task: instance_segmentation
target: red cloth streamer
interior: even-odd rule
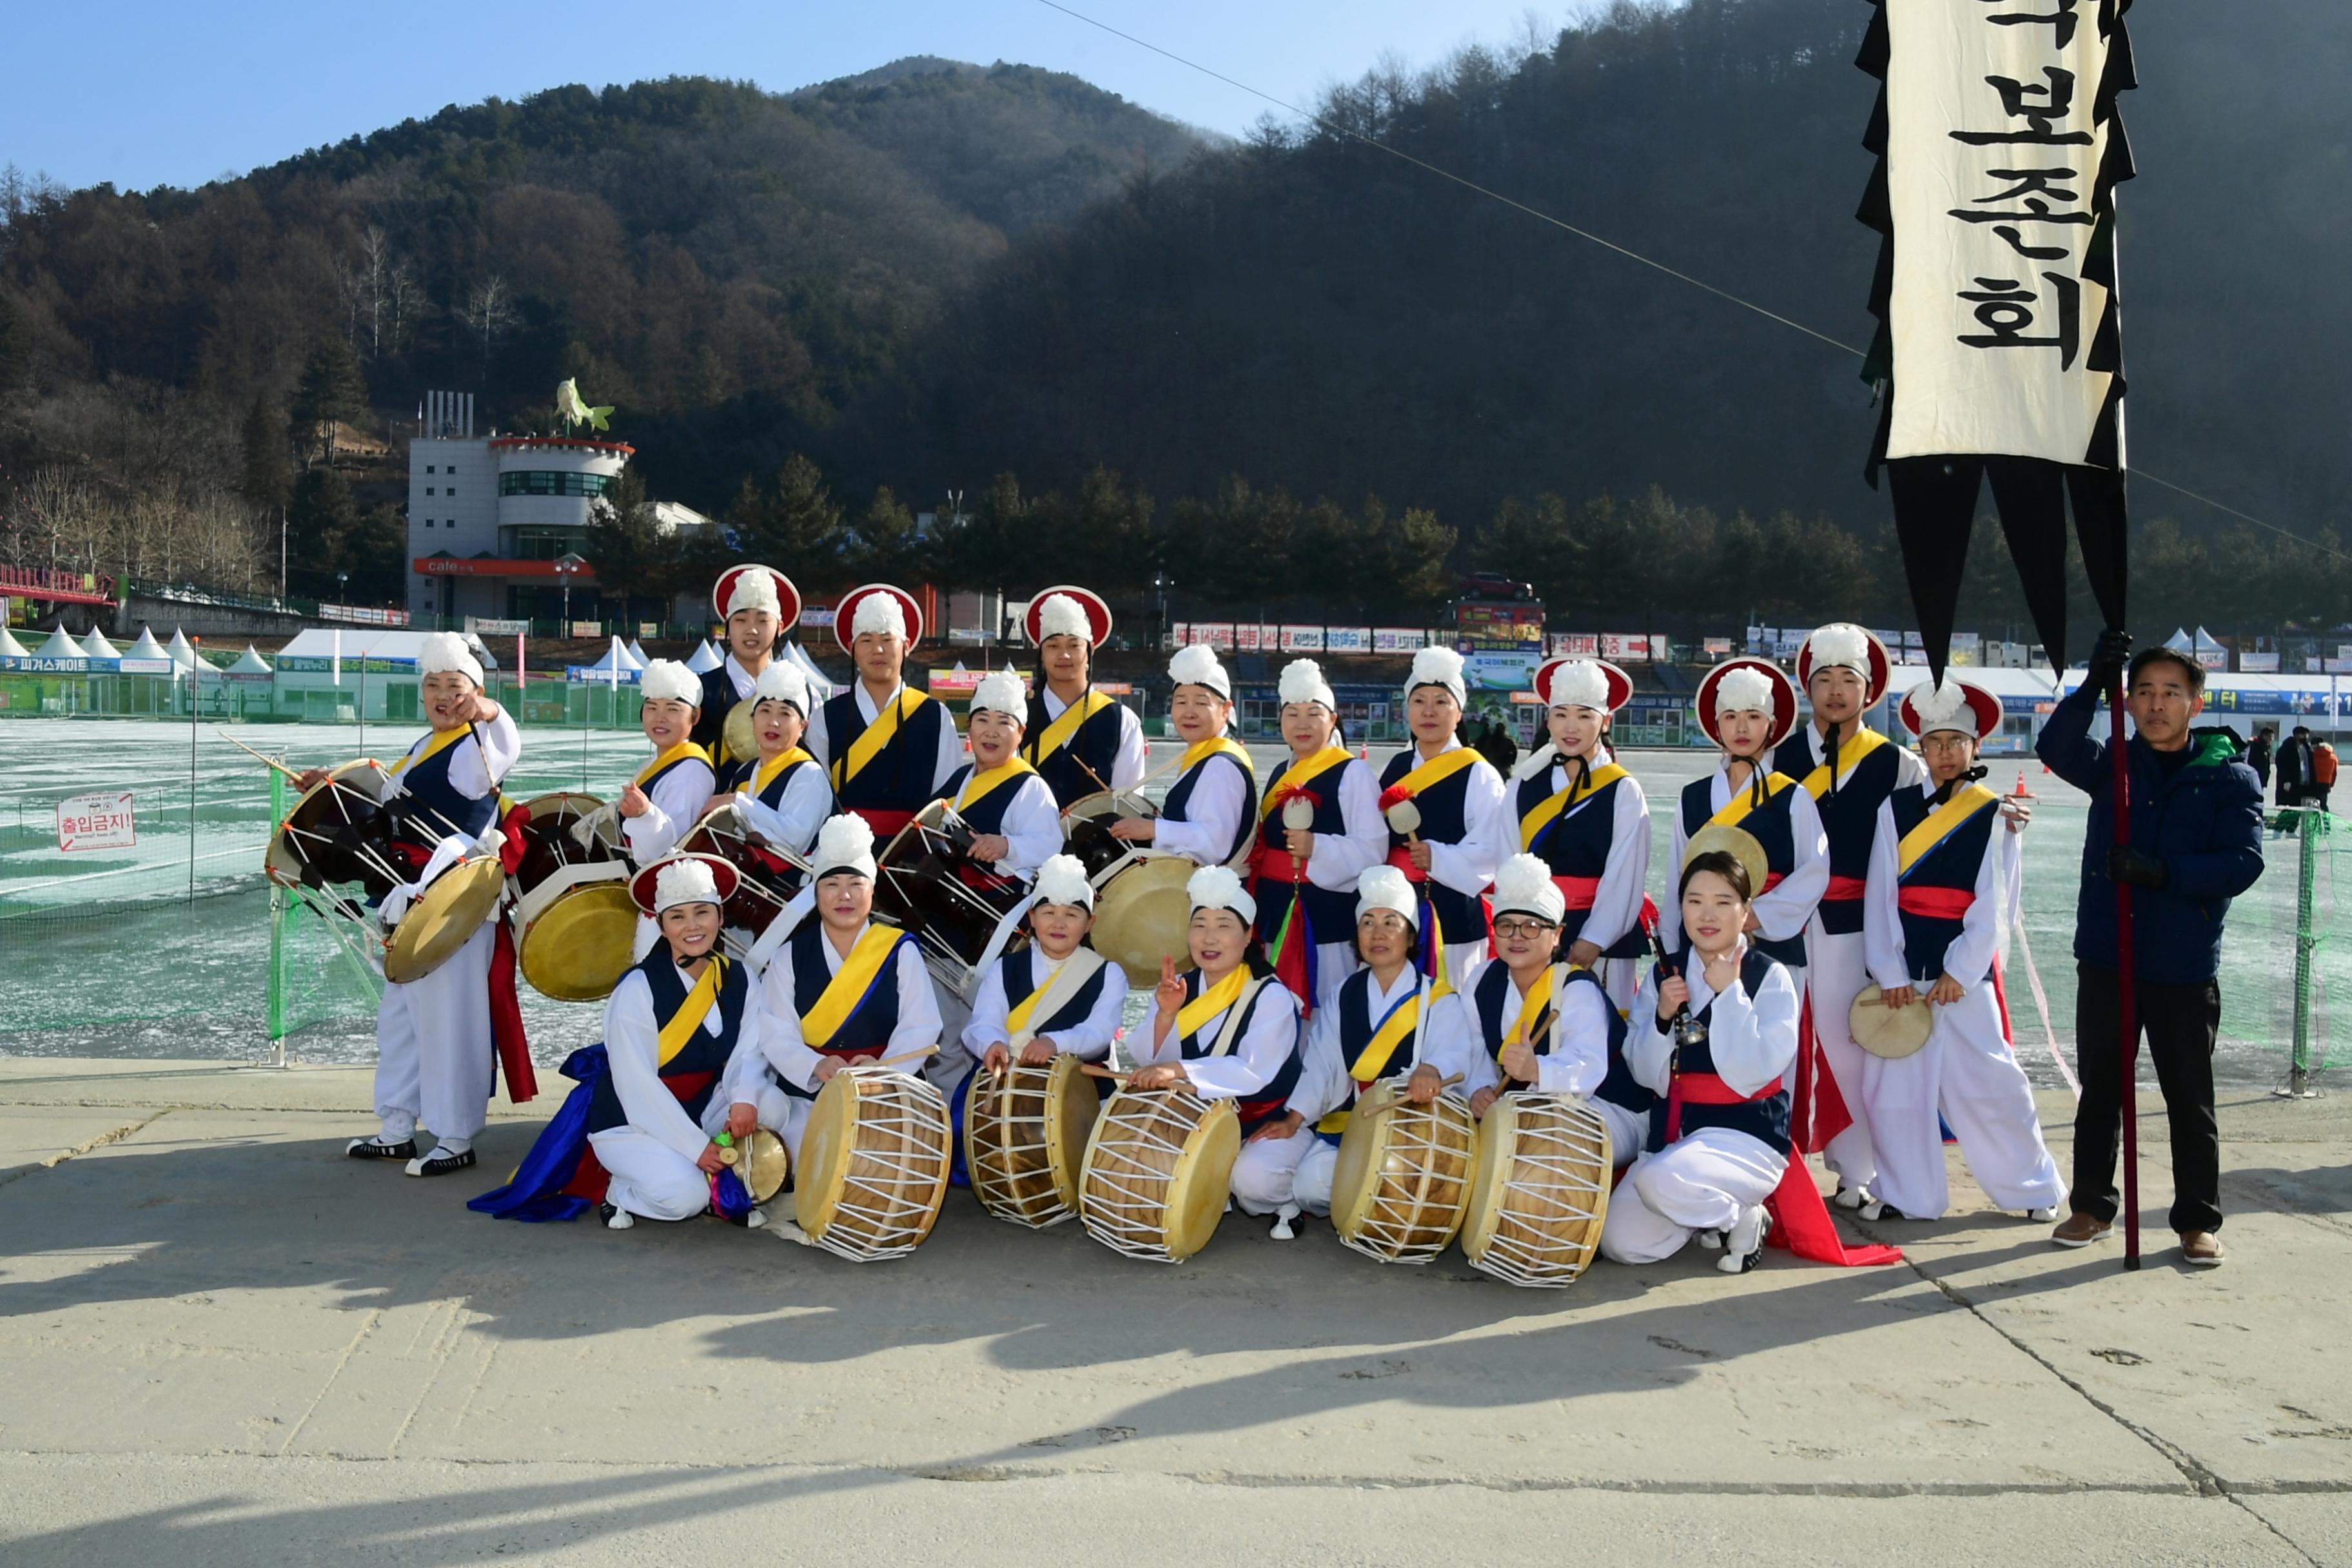
[[[1903,912],[1924,918],[1958,920],[1963,917],[1975,900],[1973,889],[1938,887],[1904,887],[1899,889],[1897,897],[1898,909]]]
[[[593,1141],[584,1142],[578,1165],[562,1191],[563,1195],[581,1198],[592,1203],[602,1203],[606,1195],[611,1177],[594,1153]],[[683,1105],[718,1079],[719,1075],[714,1072],[663,1077],[662,1082]]]
[[[493,914],[494,943],[488,980],[488,1005],[493,1044],[510,1102],[520,1105],[531,1100],[538,1092],[535,1070],[530,1056],[517,991],[517,949],[510,922]]]
[[[1292,856],[1286,848],[1272,847],[1260,844],[1253,853],[1250,863],[1251,873],[1256,879],[1293,886],[1303,885],[1308,881],[1304,858]]]
[[[911,823],[918,813],[911,811],[877,808],[851,807],[851,811],[866,821],[880,842],[886,844]]]
[[[1818,1152],[1853,1123],[1853,1116],[1829,1068],[1815,1024],[1811,986],[1805,986],[1801,1006],[1798,1055],[1792,1097],[1791,1138],[1798,1156]]]
[[[1801,1258],[1843,1267],[1871,1266],[1902,1261],[1899,1248],[1874,1244],[1848,1248],[1838,1233],[1801,1152],[1790,1152],[1779,1184],[1765,1204],[1774,1221],[1770,1244],[1787,1248]],[[1780,1089],[1776,1079],[1753,1095],[1741,1095],[1713,1073],[1676,1073],[1670,1083],[1667,1137],[1669,1144],[1680,1136],[1680,1112],[1684,1104],[1717,1105],[1742,1103],[1769,1096]]]

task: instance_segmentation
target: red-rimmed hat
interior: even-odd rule
[[[716,857],[699,854],[671,855],[641,869],[629,884],[632,900],[643,913],[658,919],[658,885],[660,875],[666,868],[687,863],[697,863],[708,869],[713,881],[713,896],[707,900],[722,905],[733,897],[739,885],[739,873],[732,864]],[[688,901],[707,901],[698,898]]]
[[[1722,679],[1737,669],[1759,672],[1771,683],[1771,727],[1759,752],[1776,748],[1794,730],[1799,719],[1799,691],[1793,680],[1773,662],[1753,658],[1734,658],[1716,666],[1700,679],[1694,699],[1696,716],[1702,731],[1719,747],[1723,744],[1719,728],[1717,698]]]
[[[1796,679],[1800,689],[1809,690],[1811,675],[1815,668],[1851,668],[1865,676],[1867,694],[1863,707],[1873,707],[1885,697],[1894,664],[1883,642],[1873,632],[1850,623],[1830,623],[1815,629],[1801,643],[1796,659]],[[1822,653],[1816,653],[1816,642],[1824,644]]]
[[[1948,672],[1942,687],[1937,688],[1923,679],[1904,694],[1897,703],[1897,718],[1916,737],[1934,731],[1960,730],[1963,714],[1974,721],[1974,738],[1980,742],[1999,731],[2004,713],[2000,699],[1983,686]]]
[[[801,595],[793,582],[782,573],[757,563],[744,563],[728,569],[717,578],[711,600],[719,618],[724,622],[731,616],[739,585],[749,574],[764,573],[772,580],[778,601],[779,627],[788,629],[798,625],[802,605]]]
[[[1064,584],[1044,589],[1031,598],[1024,614],[1024,632],[1033,646],[1041,646],[1045,636],[1041,623],[1045,602],[1054,595],[1064,595],[1075,601],[1084,612],[1090,628],[1087,642],[1090,648],[1099,648],[1108,641],[1114,622],[1107,603],[1093,591],[1073,584]]]
[[[1607,661],[1580,658],[1557,658],[1545,662],[1536,672],[1533,682],[1534,692],[1547,708],[1559,705],[1568,699],[1555,699],[1552,690],[1555,679],[1562,670],[1571,666],[1584,666],[1599,672],[1603,681],[1603,710],[1613,713],[1629,700],[1633,689],[1631,679],[1622,668]],[[1570,705],[1592,708],[1597,704],[1575,700]]]
[[[857,608],[866,600],[877,594],[893,597],[898,604],[908,630],[907,644],[910,648],[922,641],[924,625],[921,611],[915,598],[907,591],[893,584],[876,583],[855,588],[842,597],[835,606],[834,626],[837,643],[844,652],[854,653],[854,627]]]

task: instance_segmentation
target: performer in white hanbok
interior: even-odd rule
[[[486,1123],[496,1064],[505,1062],[511,1095],[527,1100],[530,1065],[516,1008],[512,956],[498,963],[500,922],[494,915],[453,955],[417,981],[385,984],[379,1008],[374,1103],[380,1131],[346,1146],[352,1158],[402,1161],[408,1175],[435,1175],[474,1165],[473,1142]],[[395,847],[419,877],[386,897],[381,913],[394,918],[432,875],[468,852],[496,853],[501,847],[499,785],[520,755],[520,736],[512,717],[483,693],[484,670],[475,647],[455,633],[426,637],[419,654],[420,703],[429,729],[390,770],[393,792],[386,804]],[[420,1122],[435,1134],[435,1147],[419,1157],[415,1136]],[[327,777],[327,770],[311,770],[295,781],[305,791]]]
[[[701,689],[699,678],[678,660],[651,660],[640,677],[640,724],[656,752],[624,789],[616,805],[626,852],[632,864],[641,868],[667,858],[706,809],[717,788],[717,775],[709,753],[690,739],[698,720]],[[654,950],[659,931],[652,918],[639,915],[632,955],[640,961]]]
[[[1107,1061],[1120,1030],[1129,987],[1123,968],[1101,958],[1085,941],[1092,927],[1095,895],[1080,860],[1057,853],[1040,866],[1026,918],[1033,939],[1029,944],[993,962],[981,981],[961,1040],[982,1071],[999,1071],[1013,1062],[1044,1067],[1062,1053],[1097,1063]]]
[[[787,1103],[764,1079],[764,1011],[754,982],[717,951],[724,900],[734,889],[736,868],[722,861],[682,854],[641,870],[631,886],[639,907],[658,922],[663,944],[624,975],[604,1005],[605,1074],[594,1084],[586,1121],[587,1142],[610,1178],[601,1210],[609,1229],[628,1229],[638,1218],[680,1222],[713,1208],[712,1179],[725,1169],[724,1146],[749,1137],[757,1126],[781,1127]],[[751,1226],[765,1225],[766,1215],[754,1206],[745,1217]]]
[[[1650,847],[1649,813],[1642,785],[1612,756],[1607,742],[1613,714],[1631,697],[1632,680],[1614,665],[1592,659],[1554,659],[1537,670],[1534,690],[1546,706],[1547,743],[1535,749],[1515,768],[1512,809],[1517,830],[1516,848],[1542,858],[1563,898],[1561,936],[1566,962],[1596,973],[1620,1012],[1630,1006],[1649,945],[1642,924],[1647,907],[1644,889]]]
[[[1495,952],[1472,973],[1465,990],[1444,1005],[1453,1015],[1440,1023],[1439,1038],[1468,1042],[1465,1088],[1473,1115],[1483,1119],[1499,1094],[1514,1088],[1591,1097],[1601,1089],[1612,1065],[1612,1047],[1623,1038],[1623,1021],[1591,969],[1560,961],[1559,950],[1565,905],[1555,878],[1542,858],[1525,853],[1510,856],[1497,871],[1493,893]]]
[[[845,1065],[865,1060],[912,1074],[942,1037],[939,1003],[917,942],[908,932],[871,920],[876,869],[873,830],[861,816],[845,814],[824,823],[811,858],[816,918],[803,922],[785,942],[761,976],[767,1019],[762,1042],[772,1080],[790,1099],[775,1125],[795,1161],[816,1093]]]
[[[1357,880],[1367,868],[1381,865],[1388,851],[1388,830],[1378,805],[1380,789],[1370,765],[1347,750],[1338,726],[1336,700],[1316,660],[1300,658],[1284,667],[1279,684],[1281,732],[1292,756],[1270,782],[1258,809],[1255,848],[1250,861],[1251,889],[1258,906],[1256,931],[1279,975],[1314,1016],[1328,1005],[1354,966]]]
[[[1220,865],[1193,872],[1187,888],[1191,907],[1187,942],[1193,965],[1181,973],[1166,959],[1150,1013],[1139,1031],[1128,1036],[1129,1053],[1142,1064],[1128,1079],[1129,1089],[1150,1089],[1182,1080],[1202,1098],[1234,1100],[1244,1141],[1231,1176],[1232,1197],[1246,1213],[1278,1215],[1276,1237],[1286,1239],[1297,1211],[1292,1196],[1293,1175],[1313,1138],[1300,1115],[1287,1108],[1302,1074],[1299,1004],[1276,978],[1250,932],[1256,907],[1234,871]]]
[[[1766,1204],[1779,1193],[1790,1165],[1788,1071],[1798,1049],[1800,997],[1785,968],[1749,945],[1743,932],[1751,910],[1749,868],[1732,852],[1708,851],[1694,856],[1680,876],[1679,901],[1689,974],[1654,967],[1638,997],[1624,1050],[1631,1075],[1662,1098],[1653,1111],[1646,1150],[1632,1164],[1612,1196],[1600,1243],[1603,1254],[1620,1263],[1644,1264],[1669,1258],[1696,1235],[1725,1250],[1717,1268],[1739,1274],[1756,1266],[1769,1226]]]
[[[1253,765],[1247,751],[1227,735],[1234,710],[1231,679],[1212,648],[1196,643],[1179,649],[1170,660],[1171,724],[1187,746],[1157,818],[1123,817],[1111,826],[1115,837],[1182,855],[1202,866],[1223,866],[1237,859],[1255,828],[1254,812],[1258,794]]]
[[[2042,1138],[2031,1087],[2013,1054],[2000,970],[2019,901],[2019,840],[2000,825],[2000,796],[1982,784],[1977,749],[2002,721],[2000,699],[1977,684],[1948,675],[1937,688],[1916,687],[1898,704],[1899,716],[1918,740],[1928,777],[1916,787],[1899,787],[1880,809],[1865,896],[1865,938],[1871,972],[1890,1007],[1928,1005],[1933,1018],[1925,1047],[1905,1058],[1864,1057],[1861,1085],[1878,1165],[1867,1217],[1936,1219],[1949,1206],[1940,1120],[1948,1123],[1977,1181],[1996,1205],[2047,1224],[2066,1187]]]
[[[1482,895],[1516,840],[1506,782],[1491,764],[1457,737],[1466,699],[1462,656],[1450,648],[1426,647],[1416,653],[1404,686],[1405,715],[1413,743],[1392,757],[1382,770],[1380,804],[1390,826],[1388,863],[1406,873],[1435,912],[1434,930],[1424,926],[1423,940],[1433,946],[1442,938],[1445,973],[1457,991],[1487,952],[1486,911]]]
[[[856,677],[850,689],[822,703],[812,717],[804,744],[827,771],[839,807],[863,816],[885,843],[944,792],[961,758],[952,717],[944,706],[904,684],[904,661],[924,633],[920,609],[911,594],[890,584],[874,584],[852,590],[835,607],[835,639],[854,661]]]
[[[1409,879],[1392,867],[1369,868],[1360,880],[1357,900],[1357,949],[1363,963],[1342,982],[1331,1005],[1318,1010],[1307,1036],[1301,1079],[1287,1108],[1315,1130],[1293,1177],[1293,1202],[1307,1214],[1328,1215],[1339,1146],[1360,1094],[1383,1079],[1402,1079],[1405,1099],[1419,1105],[1433,1102],[1447,1078],[1469,1076],[1475,1066],[1469,1041],[1459,1027],[1443,1040],[1433,1026],[1436,1009],[1452,996],[1441,974],[1433,978],[1414,963],[1422,906]]]
[[[1044,681],[1031,698],[1022,753],[1045,778],[1061,807],[1105,789],[1129,790],[1141,782],[1146,772],[1146,748],[1140,722],[1134,710],[1091,688],[1090,655],[1108,638],[1113,622],[1108,608],[1098,595],[1074,585],[1060,585],[1034,595],[1024,617],[1024,629],[1039,655]]]
[[[751,760],[730,754],[725,745],[726,721],[738,702],[756,700],[757,682],[770,668],[778,667],[777,649],[800,619],[801,595],[789,579],[765,565],[745,563],[721,573],[713,588],[712,604],[724,630],[727,651],[719,665],[701,674],[698,720],[692,737],[719,768]]]
[[[950,775],[945,795],[956,815],[973,835],[968,879],[985,878],[996,885],[1029,881],[1045,860],[1060,850],[1063,837],[1059,811],[1052,793],[1035,768],[1019,753],[1029,705],[1021,677],[1009,669],[998,669],[982,678],[971,698],[968,733],[973,759]]]
[[[748,829],[760,840],[805,858],[823,822],[832,814],[833,797],[824,769],[803,745],[811,699],[805,677],[794,664],[776,660],[761,672],[752,695],[752,726],[757,755],[724,765],[719,775],[722,798],[731,798]],[[771,858],[772,869],[783,871],[786,863]]]

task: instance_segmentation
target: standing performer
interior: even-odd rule
[[[1167,792],[1160,818],[1126,817],[1111,825],[1114,837],[1182,855],[1203,866],[1225,866],[1239,856],[1255,827],[1253,813],[1257,795],[1254,767],[1246,750],[1226,735],[1234,710],[1230,679],[1213,649],[1197,644],[1180,648],[1170,661],[1171,723],[1187,746],[1179,764],[1179,777]]]
[[[1715,773],[1683,787],[1673,831],[1671,866],[1682,867],[1691,840],[1707,827],[1736,827],[1755,838],[1764,852],[1769,871],[1751,902],[1750,944],[1784,966],[1802,994],[1806,967],[1805,931],[1831,875],[1827,842],[1812,795],[1764,762],[1794,730],[1800,710],[1796,688],[1777,666],[1762,659],[1733,658],[1715,667],[1700,681],[1693,701],[1698,724],[1723,752]],[[1670,900],[1658,916],[1660,944],[1671,954],[1682,947],[1678,901]]]
[[[1696,1235],[1714,1232],[1724,1251],[1717,1269],[1744,1274],[1758,1262],[1769,1222],[1765,1204],[1779,1195],[1790,1164],[1789,1069],[1798,1051],[1800,998],[1788,973],[1744,939],[1750,891],[1748,867],[1727,850],[1696,854],[1682,873],[1678,896],[1692,974],[1655,969],[1643,983],[1625,1049],[1632,1076],[1664,1098],[1654,1110],[1646,1150],[1631,1166],[1611,1199],[1600,1242],[1603,1254],[1622,1264],[1644,1264],[1669,1258]],[[1798,1177],[1820,1204],[1809,1174]]]
[[[1442,942],[1448,983],[1459,991],[1471,969],[1488,953],[1486,911],[1481,897],[1514,841],[1508,796],[1502,775],[1457,737],[1466,696],[1461,655],[1450,648],[1426,647],[1416,652],[1404,688],[1407,722],[1414,743],[1391,759],[1381,775],[1382,813],[1410,801],[1420,820],[1411,830],[1399,830],[1391,814],[1388,862],[1418,885],[1436,917],[1422,931],[1424,942]]]
[[[720,574],[713,590],[713,605],[724,627],[728,652],[719,666],[700,675],[702,691],[693,739],[708,752],[715,763],[722,765],[750,760],[730,755],[724,743],[726,720],[738,701],[753,700],[760,677],[774,664],[774,654],[783,637],[799,623],[800,594],[787,577],[763,565],[742,563]]]
[[[1433,1025],[1440,1002],[1452,994],[1414,963],[1422,906],[1409,880],[1394,868],[1378,864],[1363,872],[1358,889],[1357,949],[1364,965],[1344,978],[1331,1005],[1318,1010],[1307,1033],[1300,1082],[1288,1105],[1316,1133],[1295,1172],[1292,1198],[1300,1210],[1318,1216],[1329,1214],[1339,1149],[1360,1094],[1382,1079],[1403,1079],[1405,1099],[1421,1105],[1434,1101],[1446,1077],[1469,1074],[1473,1064],[1467,1038],[1457,1029],[1451,1040],[1440,1041]]]
[[[643,869],[631,883],[635,901],[659,924],[663,943],[623,977],[605,1005],[604,1029],[607,1071],[594,1081],[585,1125],[587,1142],[610,1179],[600,1211],[609,1229],[630,1229],[637,1217],[675,1223],[713,1208],[712,1179],[725,1169],[720,1138],[740,1142],[762,1124],[777,1129],[787,1109],[782,1096],[766,1085],[762,1050],[764,1015],[753,981],[717,952],[724,899],[734,890],[735,868],[700,856],[677,856]],[[743,1216],[750,1226],[764,1226],[766,1215],[754,1206]]]
[[[1898,787],[1916,787],[1926,775],[1916,756],[1868,728],[1862,718],[1884,697],[1891,668],[1885,647],[1871,632],[1849,623],[1833,623],[1816,629],[1799,648],[1796,675],[1812,704],[1812,721],[1775,749],[1770,766],[1796,781],[1815,800],[1828,845],[1830,877],[1807,932],[1807,996],[1811,1026],[1849,1123],[1822,1141],[1816,1135],[1806,1146],[1822,1146],[1826,1163],[1838,1177],[1835,1204],[1850,1210],[1867,1205],[1876,1167],[1860,1086],[1864,1054],[1852,1038],[1848,1020],[1853,1000],[1867,981],[1863,901],[1879,808]],[[1835,1107],[1811,1111],[1823,1133],[1841,1118]],[[1816,1105],[1827,1102],[1818,1083],[1812,1085]]]
[[[968,731],[973,761],[958,768],[948,782],[947,797],[956,815],[975,836],[970,849],[971,863],[961,868],[968,879],[989,877],[993,885],[1029,880],[1046,858],[1059,851],[1063,839],[1059,812],[1052,793],[1036,770],[1018,753],[1029,706],[1021,678],[1010,669],[998,669],[982,678],[971,698]]]
[[[1280,976],[1302,1000],[1310,1017],[1328,1005],[1355,963],[1355,945],[1349,939],[1355,923],[1358,878],[1387,856],[1387,829],[1379,811],[1379,787],[1369,765],[1346,751],[1337,726],[1336,700],[1316,660],[1302,658],[1288,663],[1279,677],[1280,724],[1292,758],[1272,780],[1259,806],[1251,889],[1258,907],[1256,931]],[[1308,826],[1291,826],[1292,816],[1308,816]]]
[[[1494,896],[1495,954],[1472,973],[1467,988],[1450,1004],[1455,1014],[1440,1026],[1443,1037],[1468,1039],[1471,1065],[1465,1084],[1473,1115],[1482,1119],[1502,1091],[1528,1087],[1542,1092],[1590,1096],[1601,1089],[1623,1033],[1623,1022],[1591,969],[1560,962],[1559,945],[1565,910],[1562,894],[1544,861],[1524,852],[1506,860],[1496,873]]]
[[[839,806],[862,816],[885,841],[906,826],[914,815],[943,794],[961,758],[951,716],[943,706],[903,684],[904,659],[923,631],[920,611],[913,596],[894,586],[877,583],[845,595],[835,610],[835,638],[855,662],[857,678],[849,689],[824,703],[813,718],[804,744],[826,766]]]
[[[983,1070],[996,1072],[1014,1062],[1041,1067],[1065,1052],[1086,1061],[1107,1061],[1120,1029],[1129,986],[1123,968],[1101,958],[1085,941],[1092,925],[1095,896],[1081,862],[1070,855],[1050,856],[1039,868],[1027,917],[1034,941],[997,960],[982,979],[961,1041]]]
[[[1113,620],[1101,597],[1084,588],[1065,585],[1045,590],[1031,600],[1024,619],[1024,631],[1039,652],[1044,681],[1030,699],[1022,755],[1043,775],[1061,807],[1105,789],[1131,789],[1144,777],[1146,751],[1140,722],[1132,710],[1091,688],[1090,654],[1108,637]]]
[[[1128,1037],[1130,1053],[1142,1064],[1128,1079],[1129,1088],[1145,1091],[1181,1081],[1204,1099],[1233,1099],[1245,1139],[1231,1175],[1232,1197],[1246,1213],[1278,1215],[1273,1237],[1288,1240],[1298,1209],[1292,1196],[1293,1174],[1313,1139],[1297,1112],[1287,1108],[1301,1077],[1298,1003],[1273,974],[1250,933],[1255,906],[1231,868],[1217,865],[1194,871],[1186,887],[1192,908],[1187,938],[1193,966],[1181,975],[1167,959],[1142,1030]]]
[[[1561,932],[1567,962],[1596,973],[1621,1012],[1630,1005],[1648,949],[1642,924],[1650,841],[1648,805],[1640,784],[1609,754],[1606,742],[1613,713],[1631,696],[1632,680],[1615,666],[1598,660],[1556,659],[1538,669],[1534,688],[1546,705],[1549,745],[1535,749],[1515,771],[1518,847],[1545,860],[1565,901]]]
[[[1977,748],[2001,723],[2001,700],[1979,685],[1949,676],[1933,690],[1916,686],[1898,704],[1899,718],[1918,739],[1928,778],[1916,788],[1898,788],[1880,809],[1865,900],[1865,942],[1870,969],[1891,1009],[1913,1005],[1922,991],[1933,1021],[1925,1047],[1904,1058],[1864,1057],[1861,1086],[1877,1164],[1874,1205],[1863,1209],[1864,1218],[1938,1219],[1949,1205],[1942,1124],[1948,1123],[1979,1184],[2000,1208],[2026,1211],[2031,1220],[2052,1222],[2064,1185],[2042,1139],[2031,1086],[2014,1057],[2000,971],[2020,896],[2018,839],[1999,827],[2000,796],[1981,784]]]
[[[761,672],[752,695],[752,725],[758,755],[725,764],[720,773],[720,790],[730,793],[745,824],[759,838],[805,857],[823,822],[832,814],[833,799],[824,769],[802,744],[811,701],[805,678],[793,663],[778,660]],[[778,861],[770,868],[782,870]]]
[[[475,1164],[472,1142],[486,1123],[496,1061],[506,1063],[510,1094],[529,1099],[530,1062],[522,1043],[510,951],[498,963],[504,923],[494,915],[452,956],[417,981],[384,984],[378,1017],[379,1060],[373,1091],[380,1132],[346,1146],[352,1158],[404,1161],[407,1175],[426,1177]],[[422,872],[445,867],[461,849],[498,849],[499,784],[520,757],[520,735],[510,715],[483,694],[484,668],[473,649],[456,633],[436,633],[425,638],[419,654],[420,698],[430,729],[389,772],[394,790],[387,803],[395,848]],[[434,1148],[419,1158],[414,1136],[421,1120],[436,1135]],[[296,781],[306,791],[328,775],[313,769]]]
[[[940,1043],[941,1025],[938,1001],[915,939],[902,930],[871,921],[876,868],[873,830],[861,816],[847,814],[830,818],[819,832],[812,862],[817,919],[803,922],[764,970],[761,984],[767,1021],[761,1040],[772,1077],[789,1099],[776,1127],[796,1165],[812,1104],[821,1089],[846,1064],[874,1060],[910,1074],[919,1069],[914,1055]]]
[[[640,676],[640,725],[656,752],[624,789],[616,805],[630,861],[641,869],[668,857],[708,805],[718,783],[709,753],[689,738],[696,725],[701,687],[698,677],[679,661],[654,659]],[[659,928],[650,916],[639,914],[632,952],[640,961],[652,952],[659,938]]]

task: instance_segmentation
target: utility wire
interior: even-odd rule
[[[1486,197],[1859,359],[1865,351],[1761,305],[1376,139],[1053,0],[1036,0],[1041,5],[1282,109],[1334,135],[1355,141],[1443,180]],[[2341,560],[2352,561],[2352,553],[2313,541],[2142,469],[2134,468],[2126,472],[2251,524]]]

